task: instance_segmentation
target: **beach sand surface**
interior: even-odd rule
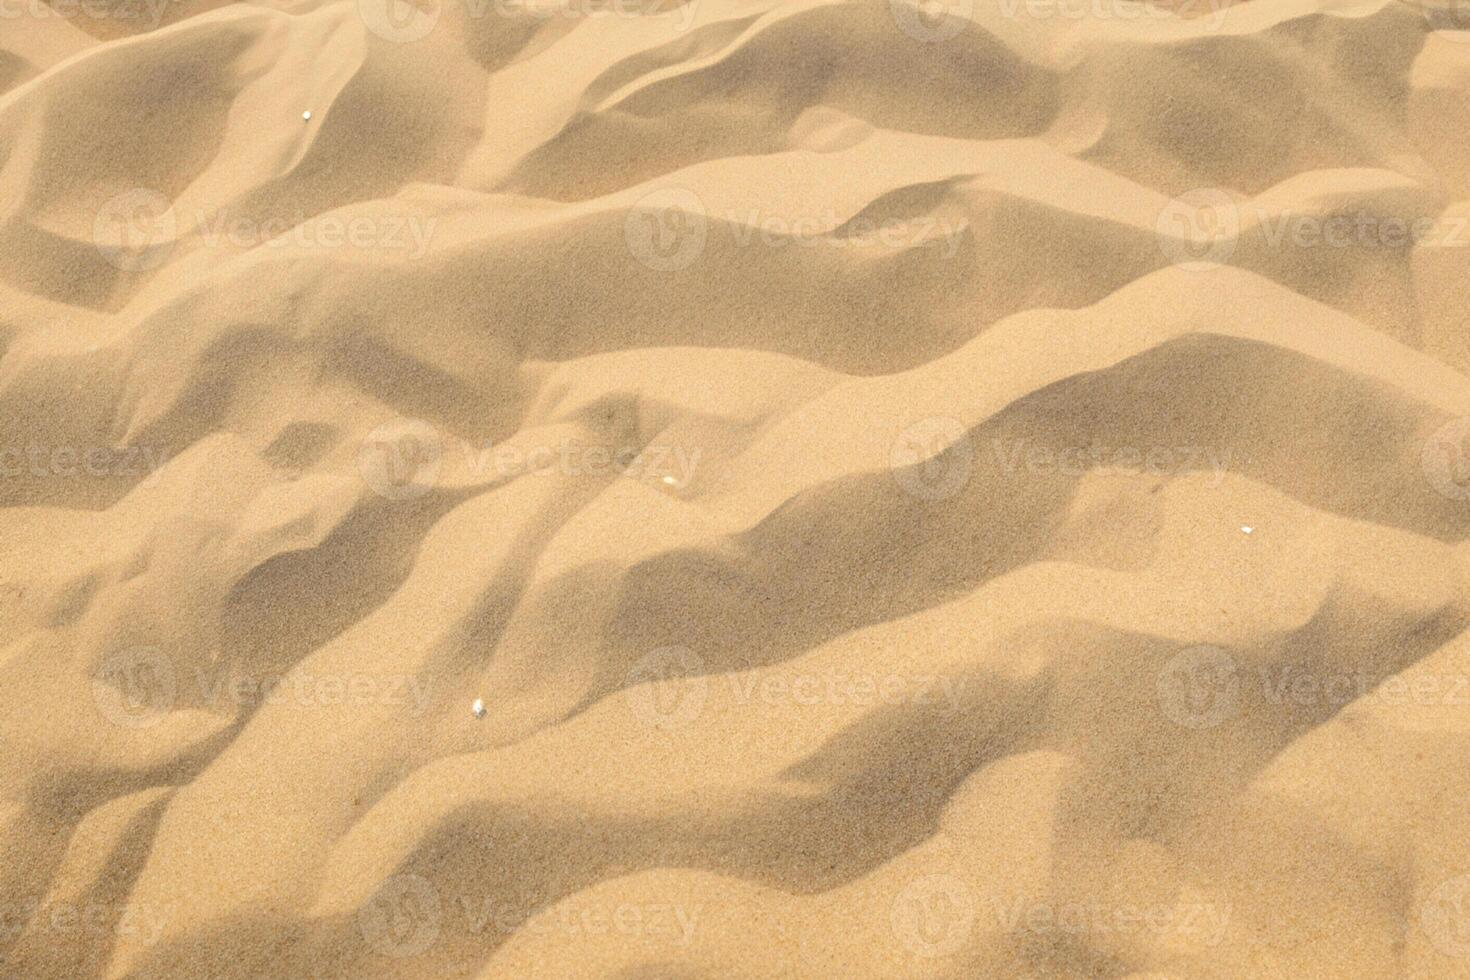
[[[0,976],[17,980],[927,978],[1170,980],[1470,978],[1470,6],[1393,0],[849,0],[0,0],[0,885]]]

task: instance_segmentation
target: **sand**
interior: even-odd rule
[[[1470,978],[1470,8],[1461,0],[925,0],[66,0],[0,0],[0,827],[0,976],[11,978],[532,978]]]

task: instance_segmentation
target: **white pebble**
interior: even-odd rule
[[[676,483],[676,479],[672,476],[665,476],[662,478],[662,482],[669,485],[673,485]]]
[[[303,113],[303,119],[306,121],[310,121],[312,113],[308,110]]]
[[[472,712],[477,719],[483,718],[486,713],[486,708],[482,699],[476,698],[472,705]]]
[[[1252,533],[1254,528],[1250,526],[1242,526],[1241,528],[1242,532],[1248,535]]]

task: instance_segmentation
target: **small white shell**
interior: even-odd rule
[[[473,703],[471,710],[476,719],[482,719],[486,714],[486,708],[482,699],[476,698]]]
[[[310,110],[303,112],[303,120],[310,121],[312,115]]]

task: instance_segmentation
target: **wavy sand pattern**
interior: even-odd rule
[[[0,0],[0,774],[0,976],[20,978],[1148,978],[1470,977],[1470,100],[1470,7],[1461,0],[951,0],[263,0]]]

